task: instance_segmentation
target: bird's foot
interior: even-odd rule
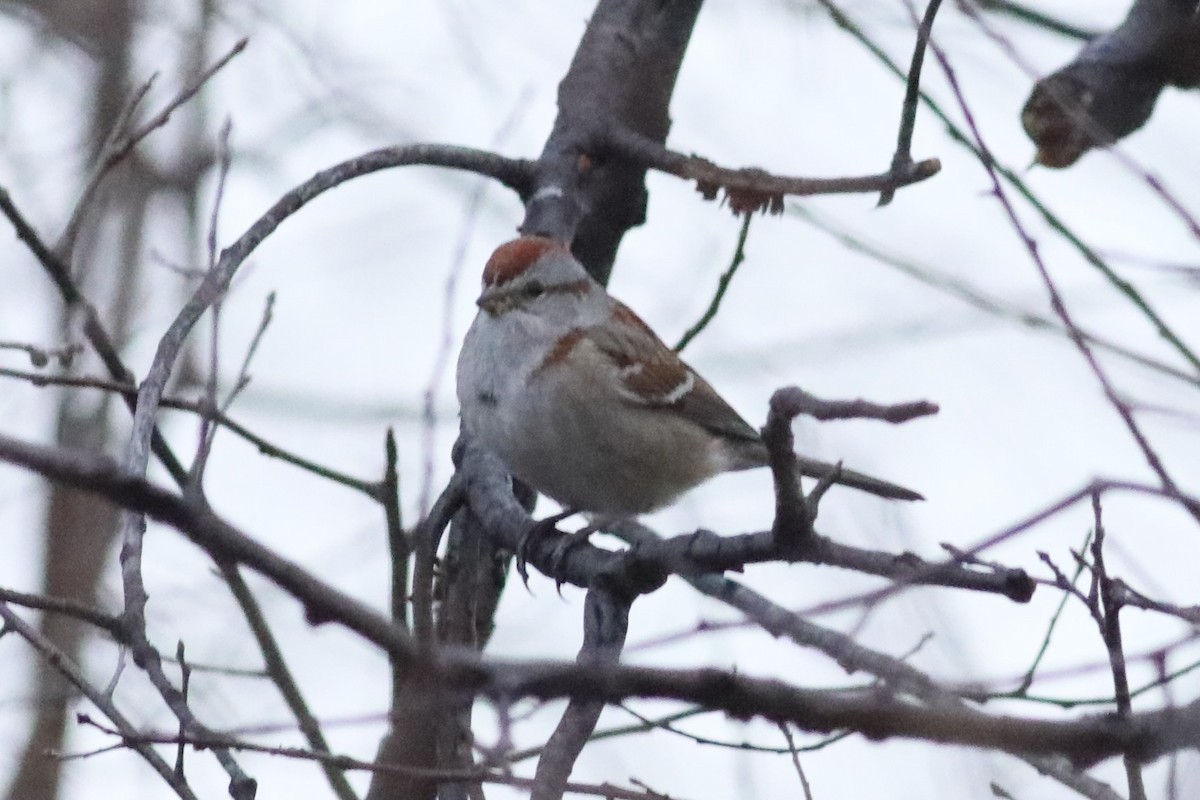
[[[556,532],[556,527],[558,523],[577,512],[571,510],[565,510],[557,514],[534,522],[520,539],[515,553],[516,569],[528,591],[528,555],[532,547],[552,532]]]
[[[586,526],[578,531],[564,534],[556,545],[552,553],[550,567],[556,582],[556,589],[561,597],[561,586],[563,582],[560,577],[564,563],[571,550],[583,544],[588,543],[591,535],[600,531],[609,523],[613,521],[610,517],[590,520]]]

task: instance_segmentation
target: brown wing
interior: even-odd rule
[[[616,327],[591,327],[584,330],[585,336],[599,351],[613,362],[620,380],[621,394],[630,402],[638,405],[669,408],[690,421],[712,432],[735,439],[758,441],[758,433],[701,377],[664,344],[654,332],[624,305],[618,305],[615,316],[627,325]]]

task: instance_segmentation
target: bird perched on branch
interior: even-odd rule
[[[758,432],[624,304],[611,297],[561,242],[541,236],[524,236],[500,246],[484,267],[478,313],[465,338],[457,366],[457,391],[465,431],[502,459],[512,474],[570,510],[614,517],[631,517],[665,507],[687,490],[720,473],[768,465],[767,450]],[[798,457],[799,472],[893,499],[914,500],[922,496],[903,487],[812,459]]]

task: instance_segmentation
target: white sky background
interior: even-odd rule
[[[826,498],[819,527],[842,542],[938,557],[940,541],[968,547],[1101,475],[1151,481],[1149,470],[1077,352],[1066,341],[987,316],[841,246],[797,217],[755,218],[744,264],[716,321],[689,347],[688,357],[750,421],[761,424],[771,390],[794,382],[821,396],[939,402],[941,415],[894,429],[877,423],[797,424],[797,443],[805,452],[896,480],[925,492],[928,502],[900,507],[844,490]],[[435,492],[449,473],[449,447],[457,430],[452,353],[436,379],[438,422],[430,457],[418,421],[445,329],[455,348],[471,318],[479,269],[493,247],[512,236],[522,208],[506,190],[489,187],[474,219],[465,212],[478,178],[411,167],[359,179],[321,198],[284,224],[247,263],[223,314],[223,377],[231,381],[270,291],[278,292],[274,318],[233,416],[272,441],[366,479],[381,473],[385,426],[398,430],[405,520],[416,521],[426,459],[432,457]],[[221,214],[221,240],[228,244],[285,191],[328,165],[379,146],[420,141],[462,144],[536,157],[555,115],[555,93],[593,4],[424,0],[334,3],[228,3],[214,52],[249,34],[251,47],[216,78],[204,99],[215,130],[225,115],[233,120],[234,161]],[[800,3],[711,1],[702,12],[674,98],[669,145],[728,164],[817,177],[881,172],[890,162],[904,87],[820,12]],[[874,195],[814,199],[806,205],[882,247],[1038,313],[1049,309],[1039,276],[975,161],[922,109],[913,156],[942,158],[943,173],[876,210]],[[385,607],[388,571],[382,514],[373,503],[272,459],[222,432],[207,474],[210,500],[227,519],[366,602]],[[0,181],[49,238],[62,230],[83,170],[81,57],[66,49],[48,51],[23,25],[1,22]],[[671,343],[701,314],[732,253],[740,222],[677,179],[652,174],[648,223],[627,236],[610,286]],[[1043,588],[1029,606],[959,591],[918,588],[873,613],[858,638],[895,656],[934,636],[910,661],[947,680],[998,680],[1022,674],[1035,654],[1059,594]],[[1015,759],[903,742],[867,743],[856,737],[802,758],[816,798],[988,798],[993,780],[1021,799],[1074,796]],[[1041,198],[1097,249],[1162,262],[1198,264],[1197,242],[1136,173],[1103,152],[1064,172],[1022,172]],[[734,615],[676,581],[633,606],[629,660],[655,665],[731,667],[812,687],[863,683],[826,660],[747,629],[654,646],[655,639]],[[334,628],[308,629],[295,602],[252,578],[315,712],[324,720],[374,714],[373,722],[328,727],[334,750],[369,759],[381,735],[389,688],[386,658]],[[790,758],[698,746],[661,732],[590,745],[576,767],[576,780],[625,782],[632,777],[681,799],[800,796]],[[205,557],[170,530],[151,528],[145,563],[152,640],[166,653],[182,638],[193,661],[254,668],[260,656],[229,596]],[[1193,604],[1198,532],[1182,512],[1150,500],[1111,496],[1105,506],[1113,572],[1160,600]],[[1003,163],[1022,169],[1033,155],[1017,119],[1032,80],[949,3],[936,24],[989,146]],[[1083,260],[1021,204],[1018,209],[1081,324],[1174,365],[1183,363]],[[530,594],[515,583],[504,596],[491,653],[573,659],[579,643],[583,592],[533,576]],[[1197,97],[1168,91],[1150,124],[1121,147],[1200,215]],[[662,532],[746,532],[770,525],[770,476],[761,471],[719,478],[648,521]],[[57,299],[42,272],[13,237],[0,236],[0,340],[54,343]],[[44,490],[28,474],[0,468],[0,583],[35,591]],[[200,718],[218,729],[291,719],[268,682],[195,675],[191,698]],[[170,790],[134,755],[120,752],[70,762],[66,797],[168,798]],[[803,608],[879,584],[832,568],[756,566],[743,579],[785,606]],[[137,59],[140,74],[162,71],[150,107],[173,94],[190,18],[171,3],[152,3]],[[1082,506],[987,554],[1045,576],[1035,552],[1048,551],[1065,570],[1092,521]],[[1122,260],[1113,261],[1193,347],[1200,346],[1196,283]],[[143,373],[179,302],[179,277],[153,265],[127,362]],[[1138,418],[1179,484],[1200,490],[1197,421],[1145,414]],[[263,799],[327,796],[317,767],[271,756],[243,756]],[[49,443],[52,393],[9,381],[0,386],[0,430]],[[1197,414],[1197,390],[1107,355],[1102,361],[1118,387],[1132,397]],[[1104,663],[1102,642],[1078,605],[1070,606],[1045,662],[1046,670]],[[27,673],[10,669],[0,697],[1,780],[7,784],[28,717]],[[902,3],[849,4],[845,7],[905,65],[915,36]],[[992,20],[1041,74],[1066,62],[1078,45],[1022,25]],[[1185,636],[1185,626],[1131,610],[1124,615],[1127,653],[1142,653]],[[131,668],[117,695],[125,711],[151,728],[174,730],[174,721]],[[776,729],[706,715],[681,727],[714,738],[781,746]],[[1124,15],[1124,2],[1044,3],[1043,8],[1087,27],[1108,28]],[[170,260],[195,262],[172,209],[162,208],[147,247]],[[1034,687],[1055,697],[1109,694],[1112,676],[1098,669]],[[223,797],[226,779],[209,753],[188,754],[189,777],[201,797]],[[560,711],[554,705],[517,725],[518,747],[542,741]],[[165,423],[178,452],[191,453],[197,425],[175,415]],[[95,642],[88,665],[102,685],[115,665],[115,647]],[[35,668],[27,646],[11,635],[0,641],[1,663]],[[932,57],[924,81],[948,110],[957,107]],[[1182,797],[1200,791],[1194,755],[1181,758]],[[148,151],[167,154],[180,140],[171,127],[155,135]],[[1114,760],[1095,772],[1124,792],[1122,770]],[[114,555],[105,593],[112,609],[121,601]],[[845,613],[816,620],[849,632],[861,617]],[[78,732],[73,752],[109,743],[89,730]],[[1045,706],[997,704],[992,710],[1053,715]],[[1165,761],[1147,772],[1152,793],[1162,793]],[[1194,644],[1173,655],[1171,669],[1200,657]],[[301,744],[288,730],[260,737],[267,744]],[[1144,661],[1131,669],[1134,687],[1154,676]],[[478,732],[490,744],[490,710],[480,709]],[[1195,697],[1196,680],[1177,682],[1178,700]],[[0,350],[0,364],[25,367],[21,355]],[[619,710],[607,713],[600,727],[631,721]],[[1136,707],[1159,707],[1163,696],[1150,693]]]

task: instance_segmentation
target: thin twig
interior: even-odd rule
[[[183,641],[179,639],[176,650],[176,662],[180,668],[181,676],[181,682],[180,693],[185,704],[189,702],[191,670],[185,659],[185,646]],[[185,781],[185,770],[184,770],[186,725],[180,719],[178,731],[179,741],[177,745],[176,757],[173,771],[181,781]]]
[[[234,383],[221,407],[222,411],[228,411],[237,397],[249,384],[251,380],[249,370],[251,363],[258,349],[273,318],[273,312],[276,299],[276,293],[272,291],[267,294],[261,318],[245,354]]]
[[[1112,673],[1117,712],[1120,717],[1128,719],[1133,712],[1119,618],[1121,603],[1114,595],[1113,581],[1106,568],[1103,550],[1105,535],[1100,494],[1096,491],[1092,496],[1094,535],[1091,547],[1094,571],[1098,581],[1098,605],[1101,612],[1101,633],[1109,658]],[[1131,800],[1147,800],[1141,765],[1129,753],[1123,758]]]
[[[596,732],[589,738],[589,742],[649,732],[658,729],[681,733],[675,729],[670,727],[671,723],[703,714],[712,713],[709,709],[691,708],[655,719],[645,718],[633,711],[623,703],[620,708],[640,720],[638,723],[620,726]],[[541,745],[520,750],[512,751],[505,754],[505,764],[514,764],[540,755],[545,746]],[[723,743],[711,742],[718,745]]]
[[[377,483],[360,479],[316,463],[284,449],[262,438],[231,418],[226,413],[212,408],[203,400],[187,400],[175,397],[163,397],[159,405],[164,408],[191,412],[209,418],[256,447],[263,455],[283,461],[320,477],[363,493],[376,500],[379,492]],[[82,376],[54,376],[0,367],[0,376],[24,380],[37,387],[62,386],[93,389],[115,393],[130,398],[136,398],[137,391],[136,387],[105,379]]]
[[[60,366],[68,368],[72,365],[74,358],[83,348],[77,344],[69,344],[54,348],[45,348],[22,342],[0,341],[0,350],[16,350],[24,352],[28,355],[31,365],[37,368],[43,368],[49,365],[51,360],[57,360]]]
[[[57,248],[58,253],[70,254],[81,227],[84,216],[95,194],[108,172],[124,160],[142,140],[167,123],[174,112],[194,97],[212,77],[245,49],[249,40],[243,37],[228,52],[170,100],[159,112],[138,128],[127,133],[137,104],[149,89],[153,80],[148,81],[128,106],[121,123],[115,127],[102,151],[101,156],[77,202]]]
[[[898,134],[897,145],[892,162],[892,173],[898,173],[912,166],[911,144],[914,131],[920,90],[920,78],[926,47],[931,35],[934,21],[942,0],[929,0],[925,14],[917,28],[917,37],[906,82],[906,91],[902,106],[902,114]],[[895,188],[889,186],[882,191],[877,206],[882,207],[888,205],[894,197]]]
[[[83,331],[113,379],[124,384],[135,384],[133,373],[125,366],[111,337],[103,325],[96,309],[86,298],[75,283],[65,262],[50,250],[17,208],[6,189],[0,186],[0,210],[12,224],[19,239],[23,241],[53,281],[67,305],[77,308],[84,318]],[[154,429],[151,434],[151,445],[155,454],[174,480],[181,484],[186,481],[187,472],[168,446],[158,430]],[[126,404],[132,412],[136,405],[136,395],[125,395]]]
[[[1033,329],[1069,336],[1068,332],[1057,319],[988,296],[976,287],[957,277],[905,259],[863,239],[807,207],[797,204],[789,204],[788,211],[799,216],[849,249],[867,256],[879,263],[893,268],[923,284],[956,298],[981,311],[1018,322]],[[1194,372],[1187,372],[1163,361],[1155,359],[1130,349],[1114,340],[1081,329],[1080,333],[1092,345],[1155,371],[1200,387],[1200,375]]]
[[[729,741],[702,736],[681,730],[672,724],[677,720],[691,717],[701,713],[711,713],[710,709],[691,709],[656,720],[645,717],[635,711],[627,704],[620,704],[621,709],[643,722],[641,726],[626,726],[623,730],[627,733],[658,729],[686,739],[697,744],[741,751],[774,754],[783,754],[791,752],[789,747],[775,747],[753,744],[743,741]],[[824,748],[834,739],[844,738],[843,734],[823,740],[815,745],[799,748],[799,751]],[[601,738],[600,734],[594,734],[589,741]],[[614,735],[610,730],[609,735]]]
[[[805,774],[799,759],[799,754],[795,744],[793,735],[788,727],[785,723],[780,723],[778,726],[786,740],[793,764],[798,776],[806,800],[813,800],[813,796],[810,785]]]
[[[1022,697],[1032,685],[1038,668],[1047,652],[1054,632],[1065,608],[1070,594],[1065,592],[1049,621],[1044,637],[1038,651],[1018,686],[1008,694],[1013,697]],[[1076,570],[1070,581],[1072,587],[1078,579],[1083,569],[1083,565],[1077,565]],[[1085,549],[1088,545],[1092,535],[1090,531],[1085,538],[1083,545]]]
[[[76,600],[22,592],[0,586],[0,602],[48,612],[62,614],[84,622],[106,632],[117,641],[121,641],[124,635],[120,620],[113,616],[97,610]]]
[[[726,292],[735,274],[745,258],[745,250],[752,214],[746,212],[743,216],[743,221],[733,256],[728,269],[719,277],[716,291],[704,313],[682,336],[673,348],[676,353],[681,352],[698,334],[704,330],[716,315]]]
[[[993,168],[1035,208],[1047,224],[1060,235],[1095,268],[1148,319],[1159,335],[1168,343],[1200,374],[1200,357],[1185,344],[1132,284],[1120,277],[1104,259],[1043,203],[1014,171],[997,162],[988,155]],[[898,78],[905,80],[905,73],[878,44],[865,34],[861,27],[830,0],[817,0],[837,25],[845,30],[858,41],[882,64]],[[984,155],[968,133],[952,120],[932,97],[923,91],[919,94],[922,102],[945,127],[951,139],[982,159]]]
[[[1053,705],[1067,710],[1079,707],[1094,706],[1111,706],[1115,704],[1115,697],[1111,695],[1075,698],[1067,698],[1025,693],[1019,696],[1010,696],[1009,692],[983,693],[967,689],[961,693],[980,702],[992,699],[1011,699],[1047,705]],[[1200,659],[1168,673],[1164,673],[1134,689],[1130,689],[1129,696],[1133,699],[1165,686],[1179,678],[1200,669]],[[1126,663],[1137,660],[1147,660],[1159,662],[1170,648],[1159,648],[1152,653],[1137,659],[1126,657]],[[1095,664],[1095,668],[1112,669],[1108,661],[1102,667]]]
[[[1087,42],[1101,34],[1098,31],[1081,27],[1049,15],[1043,12],[1012,0],[974,0],[981,8],[998,14],[1002,14],[1030,25],[1044,29],[1081,42]]]
[[[993,192],[1014,230],[1018,234],[1047,290],[1052,308],[1070,334],[1072,340],[1104,392],[1106,398],[1122,420],[1150,468],[1158,478],[1167,493],[1179,499],[1183,507],[1200,523],[1200,511],[1183,502],[1183,495],[1165,468],[1157,454],[1096,358],[1090,346],[1080,333],[1040,253],[1036,242],[1025,229],[1009,199],[999,178],[991,152],[984,142],[956,75],[945,54],[937,45],[933,43],[933,50],[971,131],[980,161],[992,183]]]
[[[78,666],[59,648],[10,609],[6,603],[0,601],[0,615],[4,629],[15,632],[33,646],[52,668],[56,670],[83,694],[115,725],[119,735],[130,740],[130,745],[163,779],[179,797],[185,800],[197,800],[190,788],[157,753],[149,743],[137,741],[141,734],[133,724],[121,714],[109,698],[91,684]]]
[[[262,654],[267,674],[279,690],[312,751],[329,754],[330,749],[323,734],[320,721],[313,715],[290,670],[257,600],[236,565],[221,561],[218,565],[226,582],[242,610]],[[342,770],[323,760],[321,766],[333,792],[341,800],[357,800],[357,795],[349,784]],[[181,737],[186,735],[186,731],[181,731]]]
[[[393,623],[406,629],[410,628],[408,615],[410,560],[413,547],[408,534],[403,528],[399,499],[398,453],[394,431],[390,426],[385,434],[385,464],[384,475],[379,486],[379,499],[383,507],[388,540],[391,577],[390,598],[390,609]],[[400,661],[392,660],[392,705],[394,706],[399,695],[406,671]]]
[[[230,166],[229,141],[232,129],[232,122],[227,117],[218,135],[218,174],[210,216],[207,237],[208,260],[207,271],[211,272],[216,269],[218,250],[218,226],[220,210]],[[205,403],[216,409],[220,360],[219,355],[220,347],[221,311],[227,287],[223,287],[211,302],[208,375],[205,385]],[[207,417],[202,417],[197,452],[189,471],[188,490],[203,496],[203,479],[217,429]],[[233,391],[237,391],[236,384]]]

